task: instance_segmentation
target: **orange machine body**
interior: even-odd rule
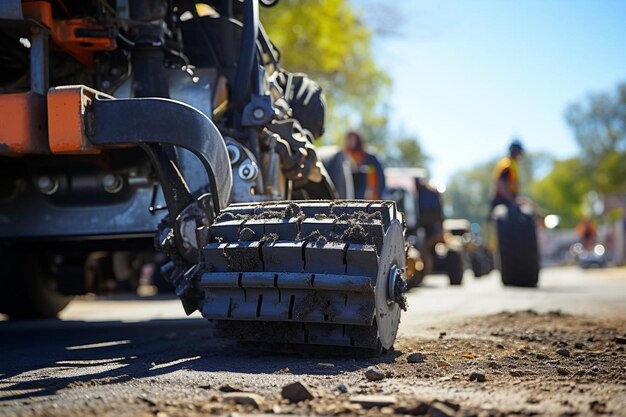
[[[88,108],[95,96],[111,97],[88,87],[79,85],[50,88],[46,98],[33,92],[25,93],[0,95],[0,155],[9,156],[19,156],[29,154],[72,154],[99,153],[100,149],[92,145],[87,138]]]
[[[115,39],[108,36],[80,36],[80,30],[107,30],[104,26],[96,23],[88,19],[69,19],[65,20],[53,19],[51,4],[44,1],[23,1],[22,6],[23,14],[25,18],[29,18],[37,21],[49,28],[52,44],[71,55],[92,70],[94,63],[94,53],[98,51],[114,50],[116,47],[116,43]]]
[[[101,150],[92,146],[86,136],[86,115],[87,109],[93,99],[98,92],[90,88],[81,85],[51,88],[47,96],[48,110],[48,129],[49,145],[52,152],[65,154],[86,153],[97,153]]]
[[[0,95],[0,154],[9,155],[36,154],[50,153],[47,134],[46,97],[33,92],[26,93],[6,94]]]
[[[100,151],[90,145],[84,134],[84,113],[91,97],[99,92],[84,86],[51,88],[46,96],[33,91],[20,93],[0,94],[0,155],[17,156],[28,154],[73,153],[96,153]],[[115,38],[106,34],[108,28],[89,19],[53,19],[51,3],[44,1],[32,1],[26,0],[22,2],[23,18],[35,20],[49,29],[52,48],[57,48],[67,53],[83,64],[89,69],[93,69],[95,52],[100,51],[114,50],[116,46]],[[80,36],[86,31],[91,31],[92,36]],[[97,37],[99,31],[104,34]]]

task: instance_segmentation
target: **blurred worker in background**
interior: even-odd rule
[[[590,216],[587,216],[578,223],[576,227],[576,231],[585,250],[590,251],[593,247],[596,242],[597,233],[597,229],[595,224],[593,220]]]
[[[361,137],[358,133],[351,131],[345,136],[344,151],[351,162],[354,182],[354,193],[356,199],[362,199],[377,200],[382,198],[385,188],[385,183],[384,172],[381,164],[375,155],[366,152],[364,143]]]
[[[495,195],[491,202],[491,209],[500,204],[504,204],[510,207],[516,207],[519,190],[519,170],[518,161],[523,156],[524,150],[520,141],[515,138],[509,147],[509,155],[498,162],[494,171],[494,175],[496,183],[495,191]]]

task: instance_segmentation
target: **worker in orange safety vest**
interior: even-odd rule
[[[357,132],[351,131],[345,136],[344,151],[350,161],[352,166],[355,198],[359,199],[378,200],[383,198],[385,187],[385,179],[382,165],[376,156],[366,151],[364,141]]]
[[[595,223],[590,216],[585,216],[576,226],[576,231],[585,250],[591,251],[593,247],[596,242],[597,232],[597,228]]]

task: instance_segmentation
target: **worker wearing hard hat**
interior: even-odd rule
[[[519,189],[519,167],[518,162],[524,152],[523,146],[520,141],[515,139],[509,147],[509,155],[501,159],[496,166],[494,173],[494,178],[496,182],[495,191],[495,195],[491,203],[491,209],[500,204],[504,204],[508,206],[516,206]]]

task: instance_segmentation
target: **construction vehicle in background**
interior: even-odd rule
[[[471,269],[475,278],[478,278],[488,274],[494,269],[494,259],[493,252],[487,247],[479,233],[475,233],[472,229],[472,225],[469,220],[465,219],[446,218],[443,222],[444,240],[448,242],[453,242],[454,246],[462,248],[463,256],[466,269]]]
[[[408,246],[407,251],[407,278],[410,287],[418,286],[423,280],[425,276],[434,272],[443,272],[448,275],[451,285],[461,285],[465,268],[464,264],[463,243],[451,233],[444,233],[444,216],[441,195],[437,189],[431,184],[425,169],[417,168],[385,168],[385,178],[390,198],[397,202],[398,206],[405,216]]]
[[[377,352],[393,347],[402,309],[406,308],[404,220],[394,201],[337,200],[345,184],[334,184],[316,153],[315,139],[323,134],[325,104],[320,87],[305,75],[291,73],[280,67],[280,55],[259,21],[257,0],[115,0],[72,0],[26,1],[8,0],[0,4],[0,240],[1,244],[0,311],[12,317],[50,317],[62,310],[71,295],[94,290],[105,275],[129,276],[155,257],[154,244],[165,259],[160,272],[173,284],[187,314],[197,311],[217,324],[218,333],[244,341],[343,346]],[[273,6],[277,1],[260,0],[261,6]]]

